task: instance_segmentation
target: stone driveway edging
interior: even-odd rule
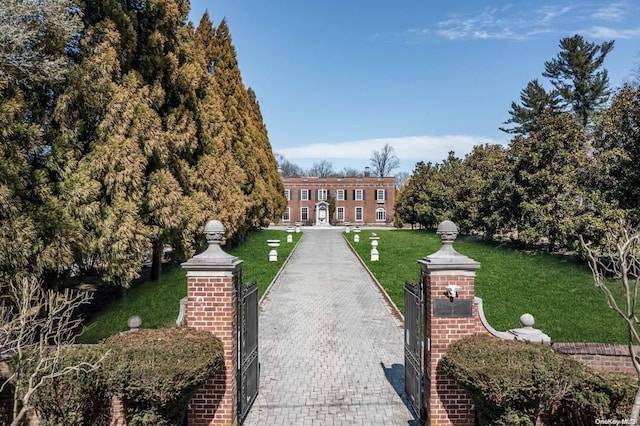
[[[300,242],[305,237],[303,232],[299,240],[295,244],[288,257],[283,263],[275,276],[268,286],[263,294],[259,300],[258,305],[262,305],[263,301],[270,291],[275,283],[277,281],[283,270],[288,263],[291,257],[297,248],[297,247]]]
[[[343,231],[342,236],[346,241],[349,248],[355,255],[361,264],[367,272],[375,284],[385,300],[388,304],[392,310],[395,316],[404,324],[404,315],[400,311],[386,291],[382,286],[355,249],[352,245],[345,233]]]

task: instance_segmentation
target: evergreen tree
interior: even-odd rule
[[[536,118],[547,109],[553,113],[560,113],[560,99],[556,91],[547,92],[536,78],[527,84],[526,88],[522,90],[520,96],[521,106],[512,101],[510,113],[511,118],[503,124],[514,126],[511,128],[499,128],[503,131],[514,134],[527,134],[535,130],[533,127],[536,122]]]
[[[450,151],[447,157],[443,162],[436,165],[437,171],[435,178],[431,180],[430,184],[431,190],[431,200],[436,217],[436,225],[444,220],[452,220],[460,223],[464,218],[458,214],[458,207],[464,174],[464,168],[462,160],[455,156],[454,152]]]
[[[88,27],[87,37],[82,47],[80,70],[68,90],[68,100],[58,114],[64,127],[56,156],[60,168],[72,168],[66,179],[78,185],[91,181],[93,192],[77,202],[84,206],[97,206],[90,210],[78,208],[77,212],[93,211],[92,220],[78,218],[87,228],[86,234],[91,236],[89,255],[100,259],[101,269],[106,279],[125,287],[137,276],[146,252],[152,247],[153,254],[152,277],[158,278],[164,244],[180,247],[188,217],[187,199],[188,173],[184,161],[192,155],[196,130],[188,94],[190,81],[180,49],[187,32],[185,24],[188,3],[181,1],[151,1],[143,3],[119,3],[101,0],[89,3],[85,15]],[[69,160],[73,156],[77,162],[75,170]]]
[[[636,223],[640,218],[640,172],[637,167],[640,160],[640,88],[626,85],[614,95],[611,106],[603,111],[597,119],[593,145],[595,149],[594,156],[597,169],[594,173],[594,186],[603,193],[609,203],[613,205],[622,206],[627,210]]]
[[[497,232],[504,232],[510,230],[511,192],[511,171],[508,159],[509,150],[498,144],[475,146],[470,154],[466,156],[463,162],[464,168],[463,179],[460,179],[460,189],[457,195],[456,214],[461,228],[481,231],[484,238],[492,239]]]
[[[418,162],[411,176],[400,192],[397,194],[395,207],[396,223],[420,224],[421,226],[430,228],[436,226],[438,222],[438,215],[433,195],[433,189],[430,184],[435,180],[438,168],[430,163]]]
[[[244,228],[246,212],[249,201],[242,187],[246,178],[245,170],[237,163],[233,153],[231,129],[226,122],[224,110],[224,97],[213,72],[215,37],[215,28],[211,22],[208,13],[205,12],[195,32],[193,50],[194,54],[202,56],[202,64],[207,72],[202,81],[196,116],[199,143],[197,160],[193,177],[191,198],[194,202],[194,210],[198,215],[197,223],[203,224],[214,216],[224,223],[228,236],[233,236]],[[193,231],[200,235],[202,225]]]
[[[610,94],[609,82],[607,70],[602,67],[605,58],[614,46],[614,41],[608,41],[598,44],[588,42],[579,34],[561,39],[560,44],[561,49],[556,58],[545,62],[545,71],[542,75],[549,78],[566,105],[576,114],[578,120],[585,126],[590,122],[594,113],[606,103]]]
[[[51,167],[56,171],[60,181],[60,195],[68,212],[82,228],[83,243],[78,265],[92,267],[91,260],[97,259],[100,272],[106,280],[126,288],[138,274],[145,254],[150,248],[150,230],[141,217],[147,182],[147,153],[160,144],[160,119],[153,107],[159,95],[152,93],[135,71],[122,76],[118,49],[120,45],[119,33],[111,21],[103,21],[89,28],[82,46],[82,60],[71,75],[66,92],[62,95],[55,114],[61,131],[52,150]]]
[[[278,171],[278,166],[268,136],[267,130],[255,92],[249,87],[246,92],[249,99],[250,115],[249,113],[252,135],[252,139],[254,148],[253,157],[259,166],[259,177],[262,184],[263,188],[259,193],[255,204],[257,208],[255,213],[259,215],[259,226],[267,226],[270,222],[279,220],[287,206],[287,202],[284,195],[284,185]]]
[[[586,140],[586,131],[566,113],[558,115],[543,113],[536,125],[538,129],[527,136],[517,136],[511,141],[510,154],[512,159],[514,192],[513,197],[514,220],[519,233],[519,240],[528,245],[537,245],[547,241],[548,250],[553,251],[560,247],[564,248],[571,247],[577,242],[578,235],[575,230],[580,229],[582,217],[590,211],[582,175],[587,165],[587,157],[583,147]]]
[[[246,89],[243,83],[229,29],[226,20],[222,20],[216,30],[212,52],[213,74],[223,96],[223,109],[229,136],[231,137],[231,148],[236,162],[243,170],[246,176],[241,188],[248,199],[245,224],[240,230],[241,234],[258,227],[263,226],[281,215],[285,205],[282,183],[278,174],[276,162],[272,152],[259,108],[253,92]]]
[[[37,279],[44,278],[45,284],[54,286],[65,271],[73,264],[77,241],[77,233],[55,192],[56,183],[52,178],[47,164],[51,149],[51,141],[55,134],[51,113],[68,73],[71,69],[67,49],[71,49],[82,28],[72,1],[54,0],[46,2],[30,2],[7,0],[0,4],[0,282],[17,281],[27,276]]]

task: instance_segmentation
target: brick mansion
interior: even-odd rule
[[[392,223],[394,218],[395,192],[395,177],[389,177],[380,178],[368,176],[366,172],[364,177],[295,177],[283,178],[287,206],[280,223],[282,226],[299,222],[306,226],[341,225],[348,223],[355,225],[388,225]]]

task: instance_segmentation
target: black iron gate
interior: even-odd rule
[[[422,287],[422,278],[419,283],[415,284],[408,281],[405,282],[404,293],[404,363],[405,391],[410,402],[418,418],[422,419],[425,412],[424,408],[423,387],[423,336],[424,330],[423,325],[424,321]]]
[[[237,382],[238,390],[238,421],[242,424],[258,394],[259,378],[258,339],[258,287],[255,281],[245,285],[240,275],[238,282],[238,311],[239,315],[238,322],[238,378]]]

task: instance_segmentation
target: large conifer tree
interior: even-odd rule
[[[246,89],[242,81],[234,47],[226,20],[222,20],[216,29],[212,60],[214,76],[223,96],[223,109],[231,140],[231,147],[236,163],[245,171],[245,179],[241,187],[248,200],[245,223],[240,232],[244,233],[254,228],[266,225],[272,220],[280,216],[285,206],[283,187],[277,171],[277,165],[269,143],[265,125],[254,93]]]
[[[521,92],[520,96],[521,104],[512,102],[509,114],[512,117],[503,124],[514,125],[510,128],[501,128],[504,132],[516,134],[527,134],[535,130],[534,126],[537,118],[547,109],[552,113],[560,113],[560,99],[556,91],[549,92],[541,85],[536,78],[528,83],[526,87]]]
[[[585,126],[589,123],[594,112],[598,110],[608,100],[610,93],[608,74],[606,69],[602,68],[604,60],[609,52],[613,49],[614,41],[608,41],[598,44],[587,42],[581,35],[577,34],[573,36],[561,39],[560,44],[561,49],[556,58],[546,62],[544,76],[550,80],[568,107],[575,113],[580,123]]]
[[[73,264],[77,233],[55,192],[56,182],[52,178],[47,164],[55,129],[52,123],[51,112],[70,69],[67,51],[82,29],[73,2],[66,0],[53,0],[45,2],[29,2],[9,0],[0,3],[0,281],[20,279],[25,276],[45,277],[54,285],[64,272]]]

